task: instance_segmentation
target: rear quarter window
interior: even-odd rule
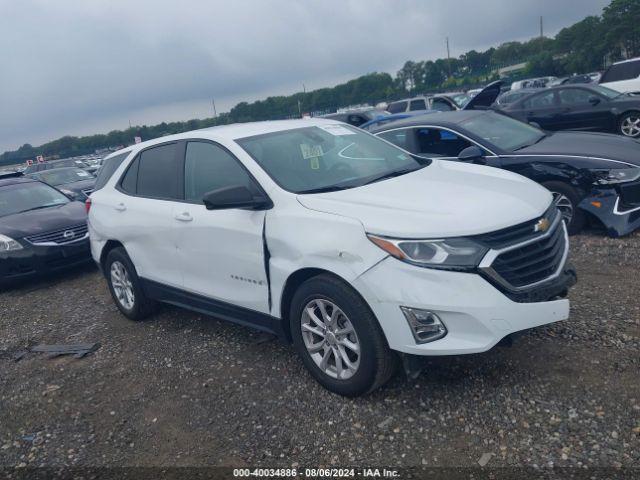
[[[613,65],[606,71],[601,80],[600,83],[614,82],[635,79],[640,77],[640,60],[628,62]]]
[[[400,102],[395,102],[388,105],[387,111],[393,114],[396,113],[401,113],[406,111],[407,106],[408,102],[406,101],[402,101]]]
[[[94,189],[96,191],[104,187],[109,180],[125,159],[129,154],[129,152],[117,155],[108,158],[104,160],[102,165],[98,173]]]

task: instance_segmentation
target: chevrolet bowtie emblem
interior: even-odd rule
[[[545,218],[541,218],[536,224],[534,228],[534,232],[545,232],[549,229],[550,225],[550,224],[549,220]]]

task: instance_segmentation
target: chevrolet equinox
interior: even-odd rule
[[[548,190],[522,176],[492,167],[415,157],[388,142],[350,126],[330,120],[314,119],[228,125],[165,137],[131,146],[108,157],[87,204],[92,255],[103,271],[117,307],[128,319],[139,320],[151,314],[158,302],[169,303],[273,333],[290,342],[313,377],[331,391],[350,397],[367,393],[387,382],[401,362],[408,366],[416,356],[469,354],[488,350],[510,334],[568,318],[567,290],[575,281],[575,272],[568,262],[567,230]]]

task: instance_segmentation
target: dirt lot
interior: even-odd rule
[[[119,314],[99,273],[91,267],[0,293],[0,466],[154,466],[158,465],[297,466],[475,466],[483,454],[491,454],[488,466],[557,466],[640,467],[640,234],[614,241],[597,232],[572,238],[572,259],[579,271],[579,283],[571,293],[571,320],[527,333],[511,348],[497,348],[487,354],[430,360],[428,370],[413,384],[398,376],[389,385],[365,398],[350,400],[326,392],[310,378],[290,347],[250,330],[167,306],[149,322],[131,323]],[[101,342],[99,351],[82,359],[49,359],[43,354],[30,353],[17,362],[13,356],[26,346],[45,343],[79,343]]]

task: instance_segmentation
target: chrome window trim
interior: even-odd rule
[[[548,282],[558,277],[564,268],[568,257],[569,249],[569,240],[566,225],[562,219],[562,215],[557,215],[551,227],[545,234],[511,246],[500,249],[491,249],[485,256],[480,263],[478,268],[502,286],[510,291],[517,292],[528,290],[537,286]],[[557,270],[550,276],[542,280],[526,285],[518,287],[513,286],[508,282],[492,268],[492,264],[500,254],[535,243],[550,236],[555,233],[558,223],[561,223],[565,245],[563,255]]]
[[[452,133],[489,152],[490,155],[485,156],[491,158],[498,158],[499,156],[490,149],[478,143],[478,142],[459,132],[450,128],[434,125],[413,125],[411,126],[407,126],[390,129],[375,133],[374,135],[377,136],[380,134],[385,133],[401,130],[413,129],[422,128],[432,128],[441,130],[445,130]],[[457,159],[457,157],[426,157],[423,155],[413,153],[411,154],[422,158],[433,159],[450,159],[454,158]]]

